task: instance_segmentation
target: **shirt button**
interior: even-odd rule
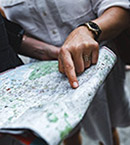
[[[47,16],[47,14],[44,10],[43,15],[46,16]]]
[[[56,32],[54,29],[52,32],[55,36]]]

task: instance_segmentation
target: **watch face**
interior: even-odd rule
[[[88,27],[89,30],[93,32],[95,39],[96,40],[97,40],[102,31],[101,30],[97,24],[91,21],[84,24]]]
[[[98,25],[92,22],[89,22],[90,27],[98,31],[99,29]]]

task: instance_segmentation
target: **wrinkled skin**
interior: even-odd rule
[[[94,64],[97,62],[98,58],[99,48],[98,43],[94,40],[92,32],[89,31],[86,27],[87,26],[83,26],[76,28],[67,38],[65,42],[61,48],[60,50],[59,61],[59,70],[61,73],[65,73],[68,78],[70,83],[73,88],[77,88],[78,86],[78,82],[76,77],[76,73],[79,74],[81,74],[87,68],[92,64]],[[88,61],[84,61],[84,59],[83,59],[86,54],[90,59]]]

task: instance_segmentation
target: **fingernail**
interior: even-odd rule
[[[73,87],[76,88],[78,87],[78,83],[77,82],[73,82]]]

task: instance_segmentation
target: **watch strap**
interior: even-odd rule
[[[91,21],[90,21],[88,22],[87,22],[83,24],[79,25],[82,26],[86,26],[88,29],[89,30],[93,33],[95,41],[96,39],[97,41],[102,31],[99,26],[95,23]]]

